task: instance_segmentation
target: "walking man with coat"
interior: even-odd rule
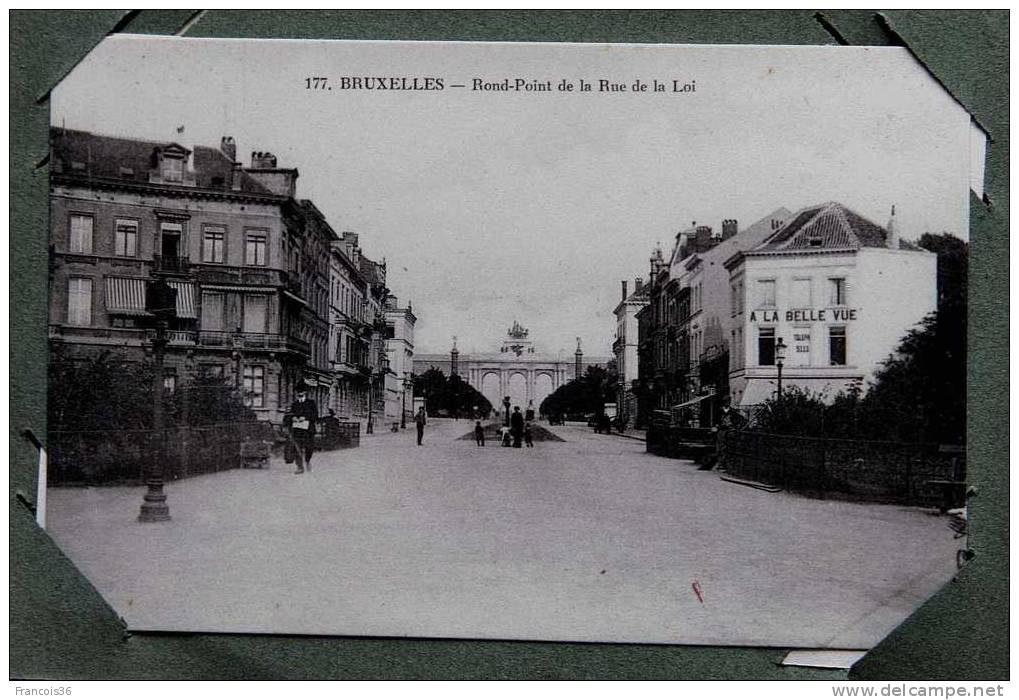
[[[421,406],[415,417],[415,421],[417,434],[417,445],[422,445],[425,426],[427,422],[425,407]]]
[[[515,406],[511,417],[510,426],[513,439],[513,447],[518,448],[522,447],[522,443],[524,428],[524,417],[520,410],[520,406]]]
[[[308,397],[306,384],[302,381],[296,386],[296,397],[284,419],[285,426],[289,429],[290,437],[294,447],[297,468],[295,474],[301,474],[311,470],[310,462],[314,448],[314,439],[316,422],[318,418],[318,410],[316,402]]]

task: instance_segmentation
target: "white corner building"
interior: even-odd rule
[[[830,399],[857,381],[865,385],[896,348],[906,333],[937,308],[936,255],[900,239],[894,225],[894,213],[884,229],[835,201],[801,209],[783,226],[759,245],[729,258],[730,313],[735,322],[730,333],[730,391],[732,405],[745,407],[760,404],[777,394],[779,345],[785,344],[782,372],[783,390],[794,385]]]

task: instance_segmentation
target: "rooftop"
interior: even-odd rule
[[[207,190],[220,190],[224,193],[238,193],[273,196],[272,192],[242,170],[238,170],[239,187],[234,190],[233,181],[235,173],[234,161],[217,148],[196,145],[192,151],[175,142],[139,140],[96,134],[91,132],[58,128],[50,128],[51,172],[65,176],[128,184],[151,184],[150,175],[158,170],[160,153],[173,153],[191,157],[189,174],[195,179],[169,185],[176,187],[191,187]]]

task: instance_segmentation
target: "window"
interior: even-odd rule
[[[829,302],[830,306],[841,306],[846,305],[847,301],[846,296],[846,282],[845,278],[829,278],[830,296]]]
[[[179,158],[164,156],[162,162],[163,181],[178,183],[183,181],[183,160]]]
[[[88,215],[71,215],[70,220],[69,252],[73,253],[92,254],[93,248],[93,217]]]
[[[245,265],[263,266],[267,264],[266,256],[267,246],[267,232],[249,231],[246,232],[245,261]]]
[[[846,327],[842,326],[834,326],[829,328],[829,348],[830,364],[834,366],[842,366],[846,365],[847,353]]]
[[[163,384],[165,392],[171,393],[175,393],[177,386],[177,378],[176,374],[171,373],[167,373],[164,377]]]
[[[758,283],[758,307],[773,307],[776,305],[775,280],[760,280]]]
[[[224,263],[225,259],[225,228],[218,226],[205,226],[203,233],[203,241],[202,258],[203,262],[214,263]]]
[[[811,308],[812,304],[811,299],[811,283],[810,279],[793,279],[791,286],[791,307],[797,309],[806,309]]]
[[[765,366],[775,365],[775,328],[760,328],[758,332],[758,365]]]
[[[265,368],[261,366],[245,366],[243,372],[243,384],[245,405],[250,407],[259,408],[264,407],[265,377]]]
[[[224,294],[215,292],[203,292],[202,297],[202,305],[201,326],[202,330],[219,331],[224,330]]]
[[[243,332],[248,333],[265,333],[267,328],[267,297],[263,295],[245,295],[244,302]]]
[[[91,278],[69,278],[68,283],[68,301],[67,324],[74,326],[90,326],[92,322],[92,295],[93,287]]]
[[[115,223],[115,255],[122,257],[137,257],[138,230],[138,225],[137,221],[131,220],[117,219]]]

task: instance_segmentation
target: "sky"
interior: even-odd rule
[[[52,93],[52,124],[117,136],[215,146],[225,134],[235,138],[239,160],[249,165],[251,151],[272,151],[282,166],[299,169],[298,197],[312,199],[337,231],[357,231],[366,256],[388,261],[388,287],[417,314],[416,351],[447,352],[455,335],[462,353],[494,351],[515,319],[529,329],[538,351],[572,353],[579,335],[587,355],[610,356],[621,280],[647,276],[649,253],[659,241],[668,254],[677,232],[696,222],[720,229],[722,219],[736,218],[742,229],[782,206],[791,210],[834,199],[883,226],[894,203],[900,236],[915,239],[928,230],[967,237],[970,118],[903,48],[349,42],[195,39],[117,35],[104,40]],[[442,91],[340,90],[342,76],[442,78]],[[474,79],[496,84],[506,78],[552,83],[550,92],[474,91]],[[307,89],[312,76],[328,77],[332,90]],[[624,84],[625,92],[599,92],[599,80]],[[673,93],[673,80],[696,89]],[[631,90],[637,79],[649,85],[647,92]],[[563,79],[575,87],[570,93],[556,89]],[[593,85],[591,92],[578,92],[581,79]],[[653,79],[668,90],[652,93]]]

